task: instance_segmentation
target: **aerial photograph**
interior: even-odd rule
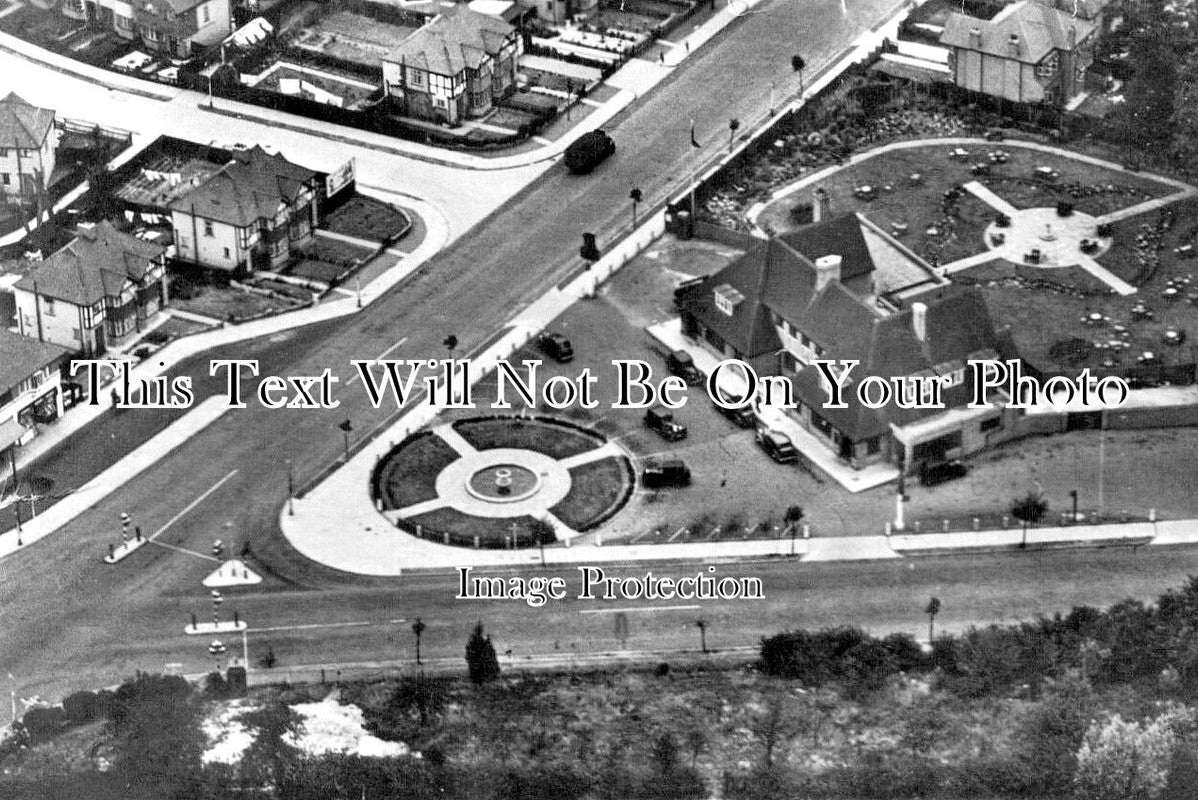
[[[1194,0],[0,0],[0,800],[1197,800],[1198,759],[1198,3]]]

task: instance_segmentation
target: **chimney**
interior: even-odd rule
[[[980,47],[982,38],[980,27],[971,27],[969,30],[969,36],[970,44],[975,47]]]
[[[1019,34],[1011,33],[1008,40],[1010,53],[1017,56],[1020,52],[1020,46],[1021,42]]]
[[[916,336],[921,342],[927,340],[927,306],[921,302],[914,302],[911,304],[912,314],[912,322],[913,330]]]
[[[821,291],[832,282],[840,282],[842,257],[838,255],[825,255],[815,260],[816,276],[815,292],[817,293]]]
[[[825,189],[818,187],[813,194],[814,201],[813,208],[813,222],[821,222],[831,217],[830,202],[830,197]]]

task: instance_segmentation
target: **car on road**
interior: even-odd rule
[[[968,472],[967,467],[957,459],[932,465],[922,464],[920,471],[920,483],[925,486],[933,486],[964,477]]]
[[[739,408],[726,408],[718,404],[714,404],[717,411],[722,415],[733,422],[739,427],[747,429],[756,427],[757,423],[757,419],[750,405]],[[721,397],[728,400],[721,392]]]
[[[691,472],[684,462],[678,459],[671,459],[660,462],[654,461],[648,462],[644,468],[642,475],[643,484],[649,488],[684,487],[691,484]]]
[[[648,409],[644,419],[645,425],[668,441],[679,441],[687,436],[687,428],[673,418],[672,412],[661,406]]]
[[[574,352],[570,340],[560,333],[554,332],[546,332],[541,334],[538,341],[541,351],[559,363],[566,363],[573,360]]]
[[[579,174],[588,173],[616,151],[614,140],[605,132],[597,129],[583,134],[572,142],[564,151],[564,162],[568,170],[572,173]]]
[[[685,351],[677,350],[670,353],[667,359],[667,367],[671,374],[681,377],[689,385],[700,384],[703,380],[703,375],[696,366],[691,355]]]
[[[756,441],[772,459],[781,464],[794,463],[799,460],[799,452],[787,435],[782,432],[763,428],[758,428],[756,436]]]

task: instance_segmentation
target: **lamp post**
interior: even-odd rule
[[[700,619],[695,622],[695,626],[699,629],[701,637],[701,647],[702,653],[707,654],[708,652],[706,641],[706,630],[707,624],[705,620]]]
[[[294,507],[293,503],[294,495],[294,477],[292,463],[291,459],[286,459],[288,490],[288,516],[294,516]]]
[[[219,608],[223,601],[223,596],[219,590],[214,589],[210,591],[213,605],[213,619],[214,629],[219,629]]]
[[[343,433],[344,441],[345,462],[348,462],[350,456],[349,443],[349,434],[353,429],[352,423],[350,419],[346,419],[346,420],[338,425],[338,426]]]
[[[1069,492],[1072,502],[1072,522],[1075,523],[1078,521],[1078,492],[1076,489]]]
[[[128,541],[129,527],[130,527],[131,519],[130,515],[126,512],[122,512],[120,515],[122,541],[122,545],[127,545]]]
[[[418,616],[412,626],[412,630],[416,639],[416,661],[417,665],[421,665],[421,638],[426,626]]]

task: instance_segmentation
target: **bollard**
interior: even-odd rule
[[[918,520],[914,522],[914,529],[915,533],[919,533],[920,532],[921,522]]]
[[[949,520],[944,519],[942,523],[942,531],[946,533],[949,531]]]
[[[805,540],[810,538],[810,528],[808,524],[803,524],[803,537]]]
[[[381,512],[382,508],[382,499],[375,497],[375,504],[376,510]]]
[[[602,546],[602,534],[600,533],[596,534],[595,543],[596,546]]]
[[[974,517],[972,521],[973,531],[980,531],[980,520],[978,517]]]
[[[1002,527],[1005,531],[1009,524],[1009,517],[1005,514],[1002,518]]]
[[[114,548],[111,542],[108,546],[108,558],[113,560],[114,556]]]
[[[139,543],[142,539],[142,531],[140,526],[135,526],[135,538]]]
[[[417,537],[423,538],[422,535],[422,526],[419,522],[416,525],[416,533]]]
[[[1156,508],[1150,508],[1148,517],[1149,522],[1156,523]]]
[[[886,537],[890,537],[892,533],[892,522],[888,521],[884,523],[884,534]]]
[[[479,550],[480,546],[480,537],[476,535],[475,537],[474,535],[474,548]]]
[[[443,541],[445,545],[449,545],[450,543],[450,536],[448,532],[443,533]]]

